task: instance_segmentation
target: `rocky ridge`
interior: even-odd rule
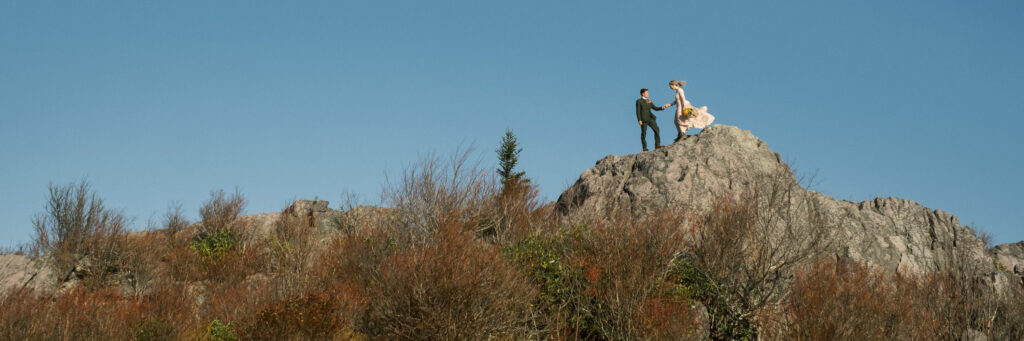
[[[663,149],[622,156],[609,155],[581,174],[578,180],[560,196],[556,206],[563,215],[570,216],[584,212],[625,210],[634,215],[641,216],[653,210],[673,207],[682,208],[698,214],[709,209],[715,198],[754,183],[767,174],[782,174],[790,181],[798,181],[780,156],[749,131],[726,125],[716,125]],[[913,201],[894,197],[873,199],[859,203],[835,199],[823,194],[799,187],[797,194],[814,199],[834,224],[832,253],[837,257],[844,257],[898,272],[922,274],[954,268],[959,259],[967,259],[988,270],[989,280],[997,284],[1020,279],[1002,275],[1006,271],[995,271],[1001,266],[1024,271],[1024,243],[1001,245],[993,249],[995,254],[986,253],[983,243],[969,227],[960,224],[956,216],[944,211],[931,209]]]

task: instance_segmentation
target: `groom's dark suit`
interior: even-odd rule
[[[655,107],[649,99],[640,98],[636,100],[636,114],[638,122],[644,122],[641,125],[641,140],[643,149],[647,151],[646,136],[646,130],[649,125],[654,133],[655,145],[660,147],[660,134],[658,126],[656,122],[656,117],[651,112],[652,109],[657,111],[664,110],[659,107]]]

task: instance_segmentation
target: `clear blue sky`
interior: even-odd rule
[[[957,214],[963,223],[989,229],[1000,243],[1024,239],[1024,182],[1021,178],[1024,77],[1024,2],[1016,1],[502,1],[170,1],[0,1],[0,247],[29,241],[32,216],[44,208],[47,184],[88,179],[110,207],[123,210],[141,229],[177,201],[193,219],[211,190],[239,188],[250,202],[248,213],[280,210],[293,199],[319,197],[337,205],[343,192],[357,193],[368,203],[376,203],[385,178],[428,152],[447,153],[471,144],[488,163],[504,129],[514,129],[524,149],[520,164],[551,201],[599,158],[640,150],[632,104],[640,87],[649,87],[656,102],[669,102],[668,79],[686,79],[689,98],[697,105],[709,105],[719,122],[750,130],[805,174],[817,174],[817,190],[841,199],[857,201],[896,195]],[[659,121],[671,140],[671,121],[663,114]]]

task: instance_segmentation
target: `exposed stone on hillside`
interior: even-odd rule
[[[1024,241],[1019,242],[1003,244],[993,247],[990,251],[990,253],[998,263],[1000,265],[1018,276],[1024,276]]]
[[[261,213],[246,215],[239,217],[239,221],[249,227],[255,235],[263,235],[272,232],[283,215],[287,215],[293,218],[301,218],[301,220],[306,221],[319,232],[327,232],[334,231],[340,228],[340,220],[344,213],[340,211],[334,210],[329,208],[329,201],[321,200],[296,200],[281,212]]]
[[[40,259],[34,259],[27,256],[16,254],[4,254],[0,256],[0,294],[9,290],[29,289],[36,290],[41,292],[53,290],[56,284],[56,278],[50,268],[45,265],[45,261]]]
[[[623,156],[610,155],[597,162],[595,166],[583,172],[578,180],[560,196],[557,206],[566,217],[589,212],[607,212],[622,209],[639,217],[652,210],[673,207],[683,208],[697,214],[707,211],[715,198],[744,188],[769,174],[781,174],[790,181],[797,181],[788,166],[763,142],[747,131],[731,126],[717,125],[705,129],[700,133],[662,149]],[[805,190],[801,187],[799,192],[816,200],[836,227],[832,251],[838,256],[850,258],[899,272],[924,273],[952,268],[954,254],[962,255],[983,266],[987,262],[982,243],[968,227],[959,224],[958,219],[947,212],[930,209],[912,201],[898,198],[879,198],[858,203],[838,200],[820,193]]]
[[[330,209],[328,201],[320,200],[297,200],[281,212],[263,213],[245,215],[238,218],[242,223],[248,225],[256,236],[271,233],[284,214],[294,218],[299,218],[303,221],[308,221],[320,235],[346,231],[358,227],[374,226],[387,219],[393,218],[393,209],[373,206],[358,206],[345,211]]]

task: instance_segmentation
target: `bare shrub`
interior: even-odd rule
[[[71,289],[52,299],[38,298],[33,295],[13,295],[0,298],[0,326],[0,337],[6,340],[117,340],[132,339],[135,327],[146,313],[144,307],[139,300],[124,297],[116,289],[101,289],[95,290],[81,287]]]
[[[191,224],[185,216],[184,212],[180,204],[174,204],[169,207],[167,212],[163,216],[162,226],[166,234],[172,238],[178,234],[181,231],[187,228]]]
[[[715,199],[711,210],[701,219],[695,229],[696,237],[691,248],[695,263],[711,280],[709,299],[705,303],[711,311],[712,327],[716,337],[730,338],[751,337],[734,333],[748,334],[755,331],[743,326],[757,319],[756,312],[768,304],[778,303],[796,267],[806,260],[813,259],[827,249],[833,229],[815,198],[800,187],[783,169],[775,174],[767,174],[737,193],[731,193]]]
[[[52,319],[49,305],[47,301],[37,297],[35,292],[24,290],[12,290],[5,292],[0,292],[0,340],[36,340],[43,339],[46,334],[52,327],[49,323]]]
[[[942,322],[940,330],[942,339],[960,339],[966,331],[979,332],[988,335],[997,332],[995,324],[1000,317],[1001,307],[1006,301],[1006,297],[998,290],[995,281],[1000,274],[992,259],[985,255],[984,250],[990,246],[990,236],[981,229],[975,229],[973,234],[957,234],[952,247],[946,249],[945,258],[949,261],[946,268],[936,273],[928,275],[928,300],[932,301],[933,308]]]
[[[155,287],[146,295],[140,298],[144,313],[140,320],[134,327],[134,340],[169,340],[196,339],[195,335],[201,327],[197,319],[198,311],[197,299],[194,292],[188,289],[188,283],[177,283],[168,280],[156,283]]]
[[[271,282],[265,278],[258,277],[247,279],[234,279],[229,281],[205,282],[209,283],[203,287],[202,295],[203,301],[198,310],[199,321],[207,324],[211,321],[218,320],[227,325],[236,326],[241,322],[256,316],[262,308],[276,301],[275,295],[272,289]],[[238,332],[237,328],[231,328],[233,332]]]
[[[527,178],[515,178],[503,182],[503,186],[487,204],[486,210],[476,230],[479,236],[493,243],[501,245],[512,245],[547,225],[556,225],[557,217],[552,209],[544,209],[536,199],[539,191]]]
[[[789,300],[785,303],[782,316],[786,323],[779,328],[764,328],[761,333],[773,339],[802,340],[937,340],[942,324],[933,308],[926,291],[928,283],[922,283],[917,279],[890,274],[881,269],[875,269],[850,261],[829,259],[808,267],[797,275]]]
[[[997,340],[1020,340],[1024,339],[1024,304],[1024,288],[1014,285],[1007,290],[1003,295],[998,298],[995,317],[992,322],[991,329],[989,333],[990,339]]]
[[[617,224],[599,225],[593,228],[588,238],[581,239],[581,245],[569,258],[570,263],[579,266],[583,282],[583,294],[598,301],[590,328],[604,339],[640,339],[649,334],[664,332],[653,328],[668,323],[654,323],[655,320],[664,320],[671,317],[664,315],[666,309],[678,311],[673,317],[680,331],[692,328],[689,312],[689,302],[664,291],[668,273],[673,260],[682,250],[685,233],[683,217],[677,213],[666,211],[650,215],[639,221],[624,221]]]
[[[331,288],[314,290],[269,304],[248,321],[242,324],[240,333],[241,339],[264,340],[317,340],[352,339],[359,335],[354,326],[359,314],[365,309],[365,299],[357,289],[349,286],[336,286]]]
[[[210,198],[200,209],[201,220],[197,232],[189,244],[189,248],[194,252],[198,259],[191,262],[182,262],[186,265],[198,263],[201,270],[182,269],[194,273],[201,273],[203,279],[210,279],[218,281],[235,281],[240,280],[253,273],[264,271],[266,267],[267,250],[257,245],[250,247],[249,243],[252,238],[252,228],[249,221],[238,219],[247,204],[237,189],[230,197],[222,190],[213,191]]]
[[[238,190],[236,189],[234,193],[229,196],[222,190],[212,191],[209,200],[204,203],[200,210],[201,221],[198,227],[198,234],[201,238],[207,236],[213,235],[222,230],[228,230],[239,236],[248,231],[241,231],[235,223],[244,210],[247,203]]]
[[[441,226],[452,225],[460,225],[471,229],[476,226],[469,222],[479,222],[484,214],[488,201],[492,199],[497,188],[496,182],[490,172],[482,171],[478,164],[472,164],[468,162],[471,152],[467,150],[456,154],[446,162],[435,156],[425,157],[412,166],[405,169],[400,182],[396,184],[389,183],[383,194],[383,202],[398,211],[398,220],[401,225],[415,231],[431,233],[436,232]]]
[[[638,221],[626,216],[614,221],[596,221],[594,225],[552,230],[543,229],[517,243],[506,248],[506,255],[531,275],[540,292],[534,303],[542,317],[537,328],[543,338],[560,339],[692,339],[699,338],[690,299],[681,291],[671,274],[674,262],[686,247],[684,241],[688,235],[684,218],[679,212],[663,211],[653,213]]]
[[[121,213],[105,208],[102,199],[92,192],[89,185],[85,180],[75,184],[60,186],[50,185],[46,211],[36,216],[33,220],[36,237],[34,241],[34,249],[49,254],[52,266],[62,281],[69,280],[75,267],[79,266],[79,275],[88,275],[89,283],[103,283],[109,274],[116,273],[123,266],[124,251],[121,247],[126,233],[127,220]]]
[[[519,339],[529,336],[530,303],[536,292],[527,279],[513,267],[508,265],[496,247],[474,241],[472,234],[460,226],[443,227],[427,244],[396,252],[381,263],[379,276],[369,288],[371,300],[368,321],[369,330],[380,333],[379,337],[403,339],[464,339],[469,340],[494,338]]]
[[[132,234],[124,238],[122,247],[125,251],[122,271],[124,278],[126,293],[139,296],[149,292],[158,281],[167,280],[167,269],[163,264],[164,257],[169,251],[167,234],[151,230]]]
[[[309,278],[307,271],[311,268],[316,248],[316,228],[308,215],[300,216],[289,214],[286,209],[280,216],[267,240],[269,251],[268,257],[270,270],[280,284],[278,286],[280,297],[286,297],[291,296],[303,291]]]
[[[162,267],[165,268],[170,280],[175,281],[189,282],[202,279],[206,277],[204,273],[201,260],[197,254],[191,249],[187,241],[181,241],[168,246],[166,250],[160,255]]]

